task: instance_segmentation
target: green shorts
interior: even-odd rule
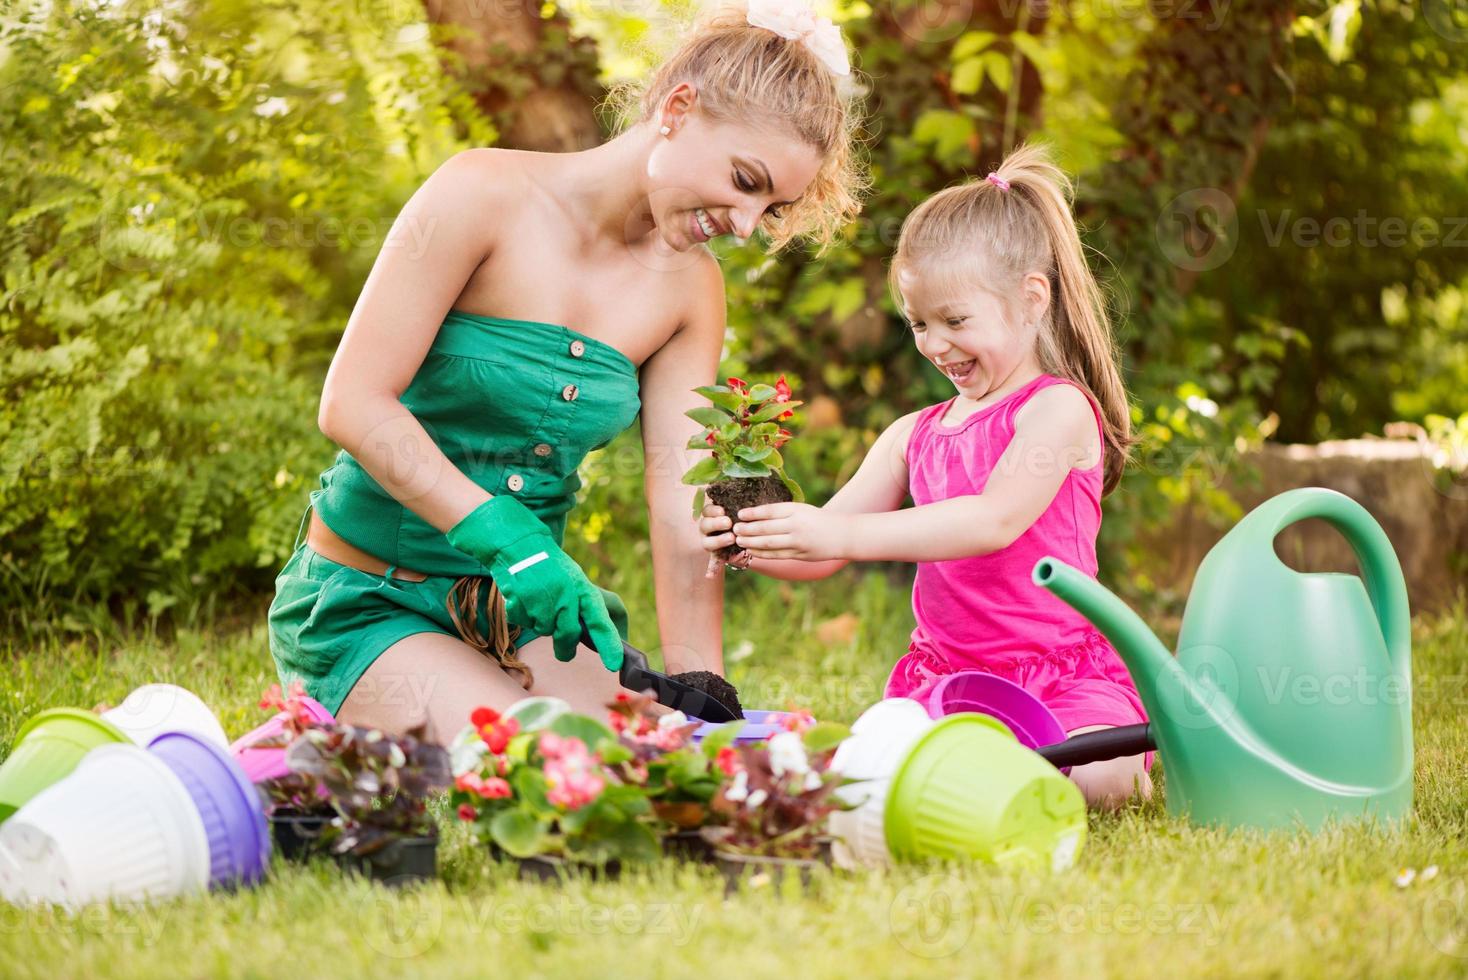
[[[459,640],[447,607],[447,597],[457,579],[451,576],[430,576],[419,583],[371,574],[327,559],[310,548],[298,534],[295,551],[275,580],[276,594],[268,613],[269,646],[282,686],[299,678],[307,693],[335,715],[361,676],[383,652],[404,637],[425,632],[441,633]],[[628,636],[626,608],[616,593],[601,589],[611,619],[624,639]],[[488,589],[482,590],[473,628],[478,635],[486,635]],[[515,642],[517,650],[541,634],[523,627]]]

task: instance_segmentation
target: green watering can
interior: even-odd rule
[[[1038,561],[1032,579],[1084,614],[1112,643],[1128,667],[1151,719],[1143,737],[1154,743],[1165,762],[1167,809],[1196,823],[1267,829],[1302,825],[1314,831],[1329,819],[1401,818],[1410,811],[1413,796],[1410,627],[1406,588],[1400,565],[1383,530],[1364,508],[1346,495],[1323,488],[1302,488],[1283,493],[1258,506],[1212,548],[1201,563],[1186,606],[1175,659],[1129,607],[1090,577],[1052,556]],[[1320,517],[1348,538],[1363,575],[1299,573],[1276,556],[1274,538],[1290,524]]]

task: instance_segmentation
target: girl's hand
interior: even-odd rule
[[[807,504],[787,502],[761,505],[742,509],[733,527],[734,543],[747,550],[753,557],[810,561],[820,561],[846,558],[846,544],[850,539],[850,522],[853,515],[833,512]]]

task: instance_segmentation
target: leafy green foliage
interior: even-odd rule
[[[350,3],[295,6],[214,0],[181,8],[140,0],[106,5],[23,3],[0,23],[0,273],[0,428],[6,449],[0,469],[0,626],[23,631],[47,625],[59,598],[75,609],[108,605],[128,621],[218,592],[260,594],[289,555],[309,490],[334,451],[315,426],[321,377],[366,272],[388,232],[398,205],[440,160],[460,145],[445,125],[451,111],[469,120],[472,140],[490,142],[493,132],[465,111],[464,97],[443,80],[430,48],[382,42]],[[87,623],[68,613],[58,625],[83,630]]]

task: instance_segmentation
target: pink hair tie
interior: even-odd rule
[[[1010,183],[1006,180],[1000,177],[994,172],[990,172],[985,179],[1007,193],[1010,189]]]

